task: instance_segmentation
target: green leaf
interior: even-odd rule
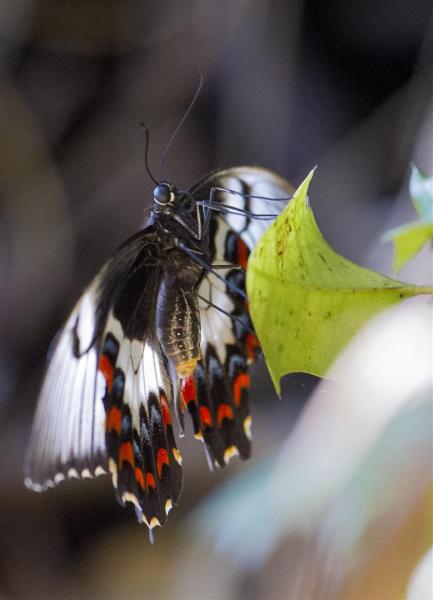
[[[247,272],[247,287],[251,317],[263,349],[266,361],[277,392],[280,393],[280,378],[287,373],[304,372],[323,377],[333,361],[349,340],[366,321],[380,310],[413,295],[433,293],[433,288],[417,287],[391,279],[357,265],[334,252],[321,235],[307,200],[308,187],[313,175],[312,170],[296,192],[293,199],[260,240],[250,257]]]
[[[413,164],[409,187],[410,193],[415,209],[422,220],[428,223],[433,223],[433,177],[428,177],[423,173]]]
[[[394,252],[393,271],[398,272],[406,262],[413,258],[427,241],[433,238],[433,177],[429,177],[424,174],[413,164],[409,186],[413,204],[422,221],[407,224],[392,230],[384,235],[384,240],[392,240],[394,243]]]
[[[421,221],[405,225],[392,230],[386,234],[385,239],[394,241],[394,252],[393,271],[398,272],[406,262],[413,258],[421,249],[424,244],[433,238],[433,224],[425,223]]]

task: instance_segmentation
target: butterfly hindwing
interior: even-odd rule
[[[248,401],[249,376],[248,365],[256,359],[260,351],[259,344],[249,317],[245,286],[245,271],[250,251],[267,227],[266,222],[254,219],[242,214],[237,215],[215,212],[211,215],[209,245],[211,267],[219,270],[205,272],[197,292],[200,299],[202,358],[193,377],[182,384],[181,405],[187,406],[192,417],[195,435],[205,442],[211,462],[223,467],[232,456],[239,455],[243,458],[249,458],[251,451],[251,419]],[[241,211],[257,214],[279,214],[282,205],[251,196],[262,196],[268,198],[284,198],[291,194],[292,190],[284,179],[266,169],[251,167],[240,167],[212,173],[204,178],[190,190],[197,200],[210,198],[212,188],[224,188],[231,191],[217,191],[213,200],[223,206],[234,207]]]
[[[232,263],[229,267],[218,270],[219,278],[212,272],[204,274],[199,290],[201,317],[201,340],[202,358],[196,370],[197,409],[200,434],[206,444],[212,462],[224,466],[235,454],[247,459],[251,452],[249,433],[250,420],[248,402],[249,375],[247,369],[246,336],[254,335],[246,307],[245,298],[225,283],[220,277],[232,282],[242,293],[245,289],[245,274],[242,268],[237,268],[236,257],[228,255],[225,248],[225,241],[232,232],[228,225],[221,219],[213,225],[215,252],[214,261],[220,263],[227,262]]]

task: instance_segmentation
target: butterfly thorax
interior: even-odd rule
[[[153,200],[150,223],[155,224],[157,228],[166,232],[173,236],[178,241],[179,245],[186,245],[194,251],[198,251],[201,253],[207,253],[208,245],[208,239],[204,239],[202,233],[202,216],[193,195],[189,192],[185,191],[178,191],[176,187],[170,183],[166,182],[157,185],[154,190],[153,195]]]

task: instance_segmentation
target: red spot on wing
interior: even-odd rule
[[[245,372],[238,374],[233,383],[233,395],[234,401],[236,406],[240,406],[241,398],[242,389],[249,387],[250,383],[250,378],[248,373]]]
[[[150,472],[146,472],[145,477],[145,486],[147,490],[151,487],[154,491],[156,488],[156,484],[155,479],[152,473]]]
[[[106,355],[101,355],[98,368],[104,377],[109,392],[111,392],[113,381],[114,374],[114,370],[112,365],[109,359]]]
[[[225,418],[229,419],[233,419],[234,418],[233,411],[232,407],[228,404],[224,403],[219,405],[217,413],[217,423],[219,427]]]
[[[200,421],[203,427],[204,426],[212,427],[213,422],[211,413],[208,407],[204,406],[200,406],[199,412],[200,416]]]
[[[107,413],[106,422],[106,432],[116,431],[120,435],[121,428],[121,424],[122,416],[121,409],[115,406],[112,406]]]
[[[164,426],[171,425],[171,415],[170,410],[167,399],[165,395],[161,393],[160,396],[160,403],[162,415],[163,422]]]
[[[244,241],[239,237],[236,241],[236,260],[239,265],[244,269],[246,269],[249,255],[249,250],[247,246]]]
[[[139,486],[143,489],[145,488],[145,484],[144,475],[141,469],[137,467],[134,469],[135,478]]]
[[[260,344],[258,339],[256,335],[252,333],[248,333],[246,337],[246,350],[247,358],[253,360],[255,360],[256,354],[256,350],[260,348]]]
[[[159,479],[161,479],[162,473],[162,469],[164,464],[168,466],[170,464],[168,452],[165,448],[159,448],[157,455],[157,470]]]
[[[185,405],[192,401],[196,402],[196,393],[195,384],[192,376],[188,376],[182,380],[181,387],[181,396],[183,401]]]
[[[119,467],[121,467],[124,462],[128,462],[133,469],[135,464],[133,448],[132,443],[129,441],[123,442],[120,446],[118,459]]]

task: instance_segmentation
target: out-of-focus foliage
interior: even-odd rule
[[[420,171],[414,164],[413,166],[409,185],[409,189],[413,204],[420,218],[425,221],[432,223],[433,221],[433,176],[428,176]]]
[[[293,199],[264,235],[255,248],[248,262],[247,283],[250,311],[275,387],[280,393],[280,377],[291,372],[304,372],[323,377],[331,364],[347,343],[366,321],[382,309],[411,296],[418,294],[433,293],[433,288],[425,288],[399,282],[357,265],[334,252],[324,239],[316,223],[312,210],[307,201],[308,188],[313,175],[313,170],[298,188]]]
[[[414,565],[431,544],[432,529],[429,515],[431,508],[432,384],[431,375],[432,355],[431,336],[432,306],[429,298],[413,298],[377,316],[354,338],[327,375],[339,384],[327,382],[314,394],[282,451],[269,457],[268,462],[233,480],[211,498],[198,512],[198,533],[244,569],[255,570],[275,562],[282,553],[288,558],[283,587],[278,590],[281,598],[402,598]],[[429,585],[422,598],[431,598],[431,579]]]
[[[413,222],[394,229],[386,234],[385,239],[394,241],[394,257],[393,268],[396,273],[403,267],[406,262],[413,258],[428,241],[433,239],[433,177],[425,175],[415,166],[413,166],[409,185],[411,198],[414,206],[420,218],[419,221]]]

